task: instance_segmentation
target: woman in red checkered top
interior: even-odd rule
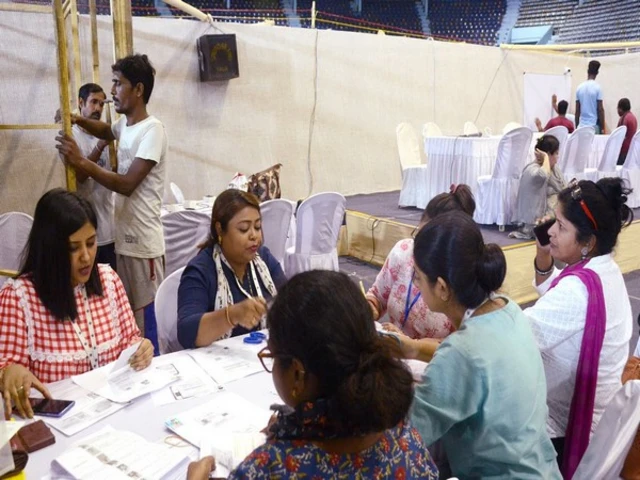
[[[95,264],[97,222],[95,213],[90,204],[78,195],[61,189],[55,189],[48,192],[38,201],[21,271],[18,278],[6,282],[0,291],[0,385],[4,399],[6,416],[10,417],[13,403],[22,416],[34,416],[27,397],[33,387],[49,398],[49,393],[44,383],[53,382],[83,373],[116,360],[123,350],[141,339],[122,284],[118,276],[107,264]],[[153,346],[145,338],[129,363],[138,370],[149,366],[153,356]]]

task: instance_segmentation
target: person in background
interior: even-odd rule
[[[534,238],[533,229],[537,220],[545,215],[552,214],[557,204],[557,196],[565,186],[564,177],[558,166],[560,144],[556,137],[549,135],[544,135],[538,139],[536,145],[535,160],[524,167],[519,185],[516,208],[516,222],[523,224],[518,230],[510,233],[508,237],[528,240]]]
[[[386,318],[389,323],[384,325],[390,330],[402,333],[414,339],[425,338],[443,339],[454,330],[453,324],[444,315],[430,311],[421,296],[414,279],[413,246],[414,242],[413,237],[399,241],[390,252],[374,283],[365,296],[372,309],[374,320]],[[430,201],[422,215],[418,229],[431,219],[450,211],[462,211],[472,217],[475,210],[475,202],[470,188],[466,185],[452,186],[450,192],[439,194]]]
[[[567,117],[568,103],[564,100],[562,100],[555,105],[556,96],[553,94],[553,106],[558,115],[555,117],[549,120],[543,129],[540,118],[535,118],[535,123],[539,132],[547,131],[551,128],[558,126],[562,126],[566,127],[569,133],[573,133],[575,129],[574,123]]]
[[[279,263],[262,243],[262,224],[259,201],[255,195],[236,189],[227,189],[216,198],[212,212],[210,237],[197,256],[190,261],[182,275],[178,291],[178,339],[184,348],[202,347],[222,338],[239,335],[264,327],[261,321],[266,312],[266,301],[273,298],[286,279]]]
[[[72,122],[97,138],[108,141],[118,140],[118,173],[110,171],[85,158],[73,139],[64,135],[55,138],[58,143],[56,147],[77,172],[91,178],[108,189],[116,192],[115,209],[115,243],[118,271],[123,283],[140,329],[151,338],[155,338],[155,316],[153,306],[156,292],[164,277],[164,240],[162,224],[160,219],[166,166],[167,139],[164,126],[158,119],[146,111],[155,84],[155,71],[146,55],[131,55],[118,60],[112,67],[113,83],[111,91],[116,112],[123,115],[112,125],[93,119],[80,116],[72,116]],[[145,332],[145,319],[148,328]]]
[[[597,60],[591,60],[588,65],[588,79],[579,85],[576,91],[576,107],[575,112],[576,128],[587,126],[591,126],[595,128],[595,134],[605,133],[605,116],[604,112],[602,91],[600,85],[595,81],[601,65]]]
[[[525,479],[560,479],[553,446],[546,431],[547,410],[545,377],[542,361],[530,326],[518,305],[508,298],[494,295],[502,285],[506,272],[506,260],[500,247],[495,244],[485,245],[480,230],[471,217],[460,212],[450,212],[432,220],[422,228],[416,237],[414,251],[417,284],[429,308],[450,318],[457,330],[441,342],[416,389],[410,417],[427,446],[439,441],[452,474],[460,478]]]
[[[547,428],[558,454],[558,459],[565,477],[570,479],[588,444],[590,433],[594,431],[606,406],[621,384],[621,375],[628,356],[628,346],[632,331],[632,320],[631,308],[623,276],[613,257],[612,252],[622,227],[633,221],[633,213],[626,204],[628,191],[620,178],[605,178],[596,183],[589,181],[572,182],[560,193],[555,213],[555,222],[549,230],[550,244],[543,246],[538,243],[534,262],[535,284],[540,297],[535,305],[523,311],[530,321],[543,360],[547,381],[549,413]],[[555,267],[555,260],[568,265],[561,271]]]
[[[88,177],[78,170],[75,175],[78,182],[78,192],[90,201],[96,213],[98,222],[97,245],[96,263],[107,263],[116,271],[116,265],[114,211],[114,192]],[[82,155],[102,168],[110,170],[110,161],[107,147],[110,143],[105,140],[99,140],[75,123],[72,128],[73,137],[81,151]],[[84,118],[96,120],[101,119],[106,97],[102,87],[94,83],[87,83],[80,88],[78,95],[79,113]]]
[[[265,444],[254,450],[230,475],[228,479],[310,478],[392,478],[436,480],[438,472],[420,435],[406,420],[413,397],[413,378],[407,367],[397,358],[399,349],[397,342],[378,335],[372,322],[370,309],[355,283],[344,273],[316,270],[295,275],[280,291],[268,313],[269,340],[266,347],[257,354],[265,369],[272,374],[275,387],[286,406],[281,406],[267,429],[268,438]],[[203,471],[200,478],[205,479],[208,472]],[[210,465],[211,458],[202,461]]]
[[[626,159],[632,140],[638,129],[638,125],[636,117],[631,111],[631,107],[629,99],[623,98],[619,100],[617,108],[620,117],[617,127],[624,126],[627,128],[625,138],[623,142],[618,160],[616,165],[623,165]]]
[[[31,388],[39,390],[45,397],[50,398],[49,392],[43,384],[57,381],[84,373],[116,360],[124,349],[142,341],[122,284],[118,276],[108,265],[95,263],[97,218],[90,204],[77,194],[59,188],[46,193],[37,203],[33,224],[28,240],[25,259],[18,278],[8,280],[0,291],[0,384],[5,404],[5,416],[10,417],[13,403],[22,416],[33,417],[29,400]],[[134,369],[142,369],[150,365],[154,350],[149,340],[144,339],[129,362]]]

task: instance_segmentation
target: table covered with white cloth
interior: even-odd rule
[[[153,394],[142,396],[125,407],[73,436],[68,437],[53,428],[51,429],[56,438],[56,443],[30,455],[26,470],[27,479],[40,479],[48,475],[52,461],[82,439],[99,431],[107,425],[117,430],[124,430],[132,432],[151,442],[167,444],[174,444],[174,448],[184,448],[186,454],[197,458],[197,450],[186,445],[175,446],[176,436],[165,427],[164,421],[169,418],[209,402],[217,393],[206,396],[186,399],[158,406],[153,399]],[[223,391],[232,392],[265,411],[274,403],[282,403],[278,396],[271,375],[262,369],[257,373],[225,384]],[[250,344],[242,342],[245,336],[238,336],[219,341],[216,345],[236,349],[241,349],[250,355],[258,353],[267,344],[263,341],[259,344]],[[414,360],[406,361],[416,378],[420,376],[427,364]],[[189,356],[189,351],[185,350],[157,357],[166,360]],[[172,388],[168,385],[165,389]]]
[[[424,205],[415,205],[419,208],[425,208],[429,200],[440,193],[447,192],[452,184],[468,184],[474,194],[476,194],[477,180],[481,175],[492,175],[496,160],[501,136],[477,137],[460,137],[442,136],[440,137],[425,137],[424,146],[427,159],[428,181],[425,186],[426,192]],[[596,168],[602,156],[608,135],[595,135],[587,168]],[[533,161],[535,143],[540,135],[534,135],[529,155],[529,161]]]

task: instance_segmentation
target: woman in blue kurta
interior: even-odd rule
[[[517,304],[507,298],[493,295],[501,286],[506,273],[506,261],[501,249],[495,244],[485,245],[480,231],[471,218],[457,211],[435,218],[420,231],[415,241],[414,254],[417,282],[423,297],[431,310],[446,314],[458,328],[441,343],[424,373],[423,381],[417,386],[410,418],[428,445],[440,440],[453,475],[461,478],[520,479],[560,479],[555,452],[546,430],[547,413],[545,374],[541,357],[529,322]]]
[[[261,218],[258,199],[252,194],[231,188],[218,195],[213,207],[210,238],[198,255],[189,262],[182,275],[178,292],[178,339],[183,347],[190,348],[206,346],[219,339],[242,334],[264,327],[264,317],[266,313],[266,301],[274,297],[278,288],[287,280],[278,262],[262,244]]]

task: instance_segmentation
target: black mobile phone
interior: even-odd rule
[[[65,400],[59,400],[39,398],[28,398],[35,415],[54,417],[60,417],[62,416],[75,405],[75,401]]]
[[[550,242],[550,237],[548,232],[551,227],[555,222],[555,219],[551,219],[540,224],[533,228],[533,232],[541,246],[547,246]]]

